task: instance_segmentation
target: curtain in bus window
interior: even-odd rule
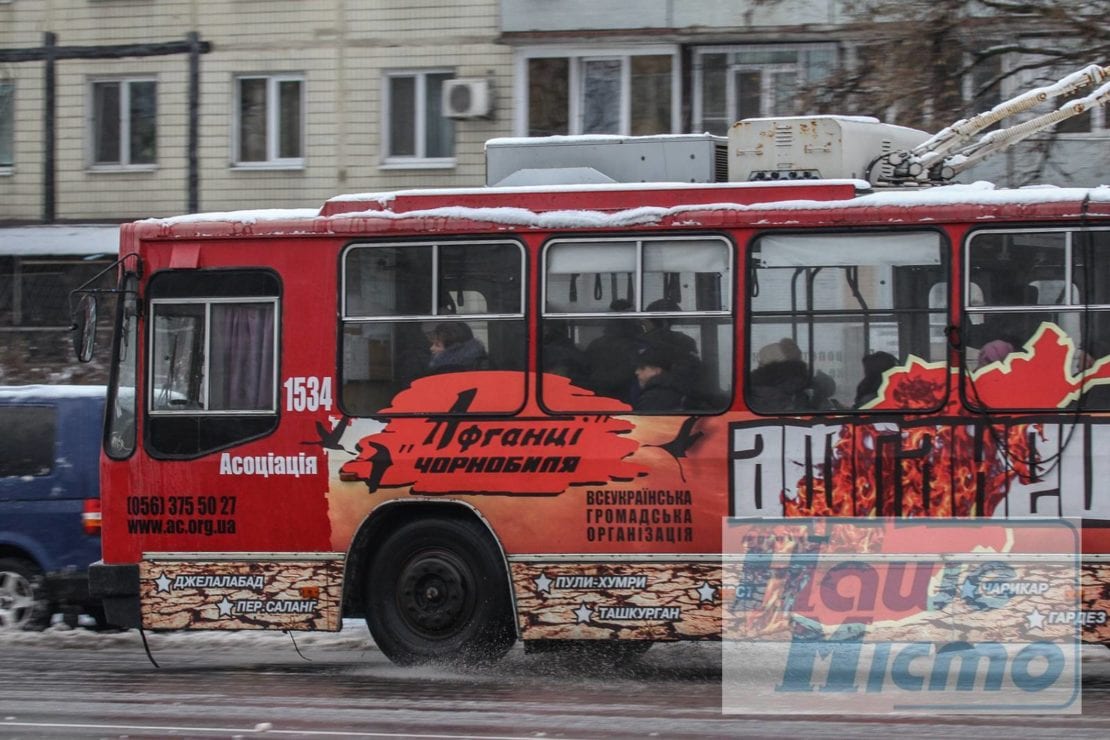
[[[274,400],[274,305],[270,303],[253,304],[214,304],[212,308],[212,331],[209,393],[211,410],[272,410]]]

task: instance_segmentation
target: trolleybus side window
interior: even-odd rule
[[[541,389],[544,405],[554,412],[583,411],[586,403],[573,393],[556,393],[554,375],[567,377],[572,385],[623,403],[643,413],[714,412],[726,409],[731,396],[733,347],[731,245],[722,237],[683,237],[562,239],[551,241],[544,254],[544,302],[540,364],[545,373]]]
[[[524,314],[523,248],[514,241],[463,241],[354,244],[342,256],[342,405],[347,414],[371,415],[398,409],[397,413],[511,413],[523,406],[526,345]],[[394,398],[424,377],[488,370],[508,371],[486,383],[474,383],[472,379],[421,384],[397,404]],[[464,395],[460,382],[476,392]]]
[[[148,426],[148,443],[152,453],[165,456],[196,456],[271,432],[277,425],[277,354],[279,281],[272,272],[245,270],[204,270],[160,273],[152,277],[149,288],[150,308]]]
[[[771,235],[760,237],[753,245],[750,276],[749,357],[746,392],[748,406],[759,413],[803,413],[866,410],[879,402],[884,379],[893,368],[904,366],[913,358],[944,361],[944,354],[931,359],[930,328],[944,322],[947,315],[947,293],[933,288],[946,280],[941,237],[936,231]],[[908,398],[886,399],[882,408],[920,408],[921,401]],[[933,398],[924,403],[933,409],[943,401]]]
[[[969,239],[967,253],[967,277],[981,287],[985,298],[980,306],[971,301],[965,306],[964,357],[965,394],[974,408],[1033,409],[1044,407],[1034,394],[993,393],[990,378],[1000,371],[1008,373],[1037,370],[1039,376],[1069,384],[1068,405],[1103,410],[1110,408],[1110,384],[1099,375],[1108,375],[1107,364],[1099,365],[1110,353],[1110,230],[1017,229],[975,232]],[[1066,352],[1050,366],[1049,354],[1062,345]]]

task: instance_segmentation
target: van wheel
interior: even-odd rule
[[[407,522],[388,536],[374,554],[368,570],[366,620],[371,633],[382,652],[395,663],[407,665],[435,662],[483,663],[498,659],[514,644],[516,637],[507,577],[500,552],[484,527],[470,519],[436,519]]]
[[[48,626],[51,615],[49,605],[41,596],[42,571],[32,562],[19,558],[0,558],[0,632],[20,630],[41,630]]]

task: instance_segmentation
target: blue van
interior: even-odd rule
[[[0,387],[0,631],[47,627],[55,613],[61,611],[69,624],[76,624],[81,610],[102,622],[99,605],[88,597],[87,565],[100,558],[99,457],[105,394],[104,386],[58,386],[34,385]]]

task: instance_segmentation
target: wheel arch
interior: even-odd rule
[[[516,598],[507,556],[500,540],[491,524],[475,507],[463,501],[418,498],[386,502],[372,510],[359,526],[349,545],[345,562],[343,601],[343,616],[362,616],[365,598],[369,566],[384,535],[394,528],[410,521],[441,519],[469,519],[479,523],[498,551],[513,614],[514,629],[519,640],[520,630]]]
[[[47,571],[46,560],[40,548],[35,547],[35,542],[22,538],[14,539],[5,537],[0,539],[0,558],[15,558],[28,561],[44,572]]]

